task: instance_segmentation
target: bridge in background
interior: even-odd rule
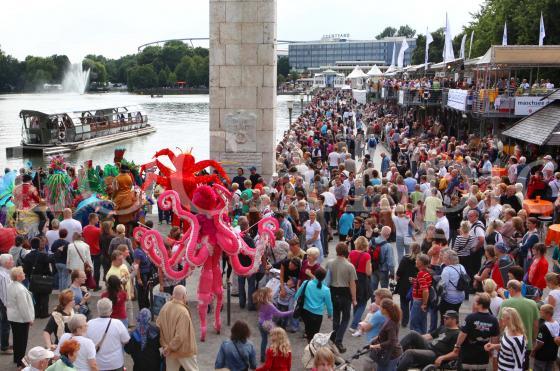
[[[138,47],[138,52],[141,52],[142,49],[148,46],[152,45],[156,45],[172,41],[185,41],[190,42],[191,46],[195,47],[194,46],[193,41],[207,41],[210,39],[207,37],[205,38],[181,38],[162,40],[155,41],[143,44],[139,46]],[[301,43],[306,41],[296,41],[282,40],[278,40],[277,43],[278,44],[284,45],[288,44]]]

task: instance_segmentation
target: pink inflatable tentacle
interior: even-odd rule
[[[225,188],[219,185],[215,184],[214,187],[218,189],[217,193],[223,201],[223,206],[217,215],[213,215],[214,224],[217,230],[217,238],[223,251],[230,255],[236,254],[238,250],[237,238],[237,234],[232,230],[230,225],[224,220],[224,216],[227,216],[228,212],[228,208],[229,200],[226,196],[227,194],[232,195]]]
[[[155,265],[159,266],[161,265],[163,256],[162,256],[157,252],[160,250],[155,247],[164,246],[164,242],[160,234],[154,231],[149,231],[144,233],[140,242],[143,250],[145,252]]]
[[[197,246],[196,240],[191,240],[187,249],[187,254],[186,258],[190,265],[197,266],[202,266],[208,258],[210,254],[207,246],[207,242],[203,242],[201,241],[199,250]]]
[[[180,241],[180,246],[184,245],[186,249],[179,248],[173,255],[170,260],[170,264],[173,265],[177,264],[185,255],[185,249],[187,252],[191,249],[196,249],[196,242],[198,241],[199,231],[199,223],[196,217],[188,217],[190,224],[189,228],[183,237]]]
[[[267,217],[258,222],[258,232],[262,239],[265,234],[268,238],[268,242],[273,248],[275,245],[275,233],[279,228],[279,223],[275,218],[271,217]]]
[[[158,199],[158,207],[163,210],[166,211],[172,210],[174,214],[178,216],[181,219],[190,221],[194,218],[193,214],[183,209],[181,205],[181,201],[179,195],[176,191],[168,190],[162,193]]]

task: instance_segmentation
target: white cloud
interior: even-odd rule
[[[95,2],[86,2],[78,0],[9,0],[2,4],[0,28],[0,45],[3,50],[22,60],[28,55],[67,54],[73,62],[88,54],[102,54],[109,57],[115,57],[136,52],[136,47],[147,42],[165,39],[187,37],[208,37],[208,0],[99,0]],[[462,26],[471,20],[469,13],[477,11],[482,0],[451,1],[441,0],[394,0],[390,2],[378,0],[278,0],[278,38],[282,40],[318,40],[323,34],[340,33],[350,33],[353,39],[371,39],[387,26],[397,27],[407,23],[422,34],[427,25],[431,31],[443,26],[447,10],[455,34],[460,32]]]

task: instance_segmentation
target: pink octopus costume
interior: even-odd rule
[[[202,267],[198,288],[198,308],[201,324],[201,341],[205,341],[207,327],[206,318],[209,304],[216,298],[214,328],[218,334],[221,328],[220,312],[223,300],[223,290],[221,264],[222,251],[226,253],[236,274],[242,276],[250,275],[258,270],[262,256],[267,246],[273,247],[275,242],[274,233],[278,228],[278,222],[272,217],[262,219],[258,224],[259,237],[255,249],[251,248],[243,241],[242,234],[234,230],[228,220],[229,204],[232,198],[231,193],[221,185],[215,184],[211,186],[201,186],[196,189],[190,202],[193,210],[197,211],[196,216],[180,205],[188,203],[180,199],[177,192],[170,190],[163,193],[158,200],[158,206],[164,210],[171,210],[180,218],[189,223],[189,228],[178,243],[179,247],[170,257],[165,247],[162,236],[156,231],[140,227],[135,230],[135,236],[154,264],[160,267],[166,276],[175,280],[181,280],[189,276],[195,267]],[[248,266],[242,265],[239,259],[239,253],[248,256],[252,263]],[[182,269],[178,271],[171,267],[182,264]]]

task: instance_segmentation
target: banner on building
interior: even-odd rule
[[[448,92],[448,97],[447,106],[462,111],[466,111],[467,100],[468,92],[467,90],[457,89],[450,89]]]
[[[529,115],[537,111],[550,103],[550,100],[546,99],[542,100],[541,101],[542,97],[525,96],[521,97],[515,97],[515,115],[524,116]]]

